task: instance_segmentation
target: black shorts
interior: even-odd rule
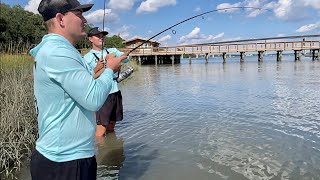
[[[64,162],[54,162],[48,159],[41,154],[36,150],[32,154],[31,158],[30,167],[32,180],[96,180],[97,174],[97,165],[95,156],[88,158],[81,159]]]
[[[109,123],[109,121],[121,121],[123,118],[123,112],[122,97],[120,89],[119,91],[111,94],[109,94],[107,99],[101,108],[96,112],[96,116],[97,124],[107,126]]]

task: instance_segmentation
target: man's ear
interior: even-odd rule
[[[91,36],[87,38],[89,39],[88,40],[92,43],[92,36]]]
[[[64,26],[64,15],[60,13],[57,13],[55,17],[58,22],[60,26]]]

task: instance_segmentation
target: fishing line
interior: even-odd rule
[[[176,34],[176,31],[172,29],[172,28],[181,24],[188,21],[200,16],[204,19],[204,15],[215,12],[220,11],[224,11],[226,12],[231,9],[254,9],[261,10],[270,11],[270,9],[268,9],[257,7],[250,7],[245,6],[241,7],[233,7],[221,8],[205,12],[191,17],[181,21],[175,24],[160,32],[155,35],[144,41],[139,45],[128,52],[129,55],[131,53],[140,47],[144,44],[148,42],[152,39],[167,31],[171,29],[172,33],[175,34]]]

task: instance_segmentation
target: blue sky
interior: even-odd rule
[[[162,46],[167,46],[183,44],[203,43],[253,38],[315,34],[320,34],[320,0],[106,0],[105,30],[109,31],[109,35],[120,34],[121,37],[126,40],[138,37],[148,38],[176,23],[193,16],[204,12],[220,8],[231,7],[249,6],[270,9],[270,11],[261,11],[253,9],[235,9],[232,11],[222,11],[208,14],[184,23],[174,28],[175,34],[170,31],[166,32],[153,39],[160,42]],[[95,26],[102,27],[104,0],[80,0],[81,3],[91,3],[95,4],[92,9],[84,14],[89,23]],[[19,4],[27,10],[36,13],[40,0],[1,0],[1,2],[12,5]]]

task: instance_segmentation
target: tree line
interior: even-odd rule
[[[40,42],[42,38],[47,32],[42,19],[41,15],[30,12],[23,9],[20,5],[10,6],[1,2],[0,7],[0,53],[24,53],[34,46]],[[111,47],[122,48],[126,46],[123,43],[124,40],[120,37],[115,35],[114,36],[105,38],[105,47]],[[88,37],[79,42],[76,46],[79,49],[83,49],[90,48],[92,44],[88,41]],[[85,28],[88,30],[93,26],[87,24]]]

